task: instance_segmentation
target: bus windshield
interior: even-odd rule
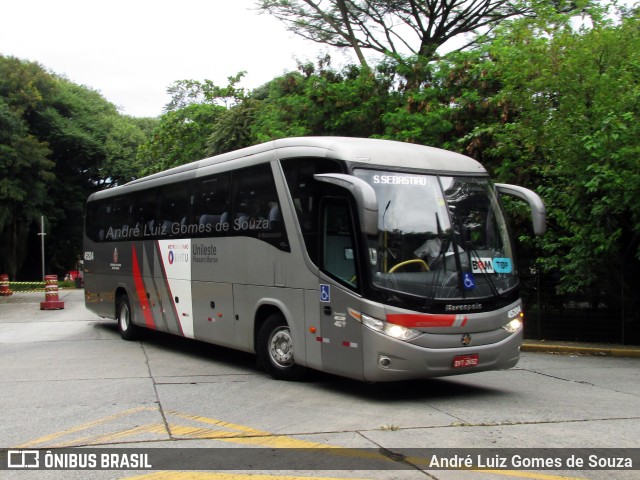
[[[353,173],[374,187],[378,201],[378,237],[369,239],[369,261],[374,286],[384,289],[432,300],[445,299],[478,299],[498,296],[517,286],[518,280],[514,256],[503,212],[492,184],[487,177],[429,175],[400,172],[358,169]]]

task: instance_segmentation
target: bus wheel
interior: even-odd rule
[[[269,374],[275,379],[292,381],[299,380],[303,377],[306,371],[305,367],[295,364],[294,357],[294,348],[293,341],[289,327],[281,314],[272,314],[266,319],[259,332],[258,337],[257,352],[260,362]]]
[[[133,323],[132,318],[132,312],[127,294],[124,294],[119,297],[117,304],[117,319],[118,329],[122,338],[129,341],[138,339],[140,334],[140,328]]]

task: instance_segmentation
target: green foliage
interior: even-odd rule
[[[107,139],[118,115],[117,109],[103,98],[99,93],[86,87],[77,85],[63,78],[53,76],[54,89],[44,98],[42,106],[32,118],[29,125],[34,134],[46,141],[51,151],[49,158],[55,163],[54,173],[56,180],[49,185],[49,194],[54,201],[45,213],[50,227],[50,233],[47,237],[48,254],[47,263],[52,271],[61,272],[76,264],[81,248],[84,210],[84,206],[87,196],[95,190],[97,185],[109,185],[111,181],[110,172],[104,172],[99,169],[107,158]]]
[[[219,102],[218,92],[233,92],[233,102],[213,123],[207,153],[213,155],[282,137],[309,135],[373,136],[382,133],[382,115],[392,97],[390,93],[390,80],[383,71],[372,72],[368,69],[351,65],[338,72],[330,68],[330,57],[318,59],[317,64],[300,64],[298,72],[291,72],[275,79],[248,95],[244,90],[221,89],[210,84],[197,82],[182,83],[194,89],[193,93],[179,93],[180,99],[208,97],[210,102]],[[203,84],[211,94],[202,96]]]
[[[153,173],[200,159],[206,156],[206,142],[212,130],[212,125],[221,114],[226,111],[224,107],[208,104],[192,104],[168,112],[162,116],[150,139],[141,145],[138,151],[136,162],[140,174],[145,175]]]
[[[282,21],[290,31],[306,39],[334,47],[351,49],[362,66],[368,68],[364,52],[375,52],[380,55],[394,58],[406,67],[407,77],[412,88],[417,78],[411,71],[416,64],[413,57],[403,58],[402,51],[420,57],[419,63],[433,61],[438,50],[453,38],[464,38],[467,47],[474,44],[482,43],[497,26],[510,19],[526,18],[548,23],[558,16],[562,17],[575,12],[586,12],[595,0],[476,0],[256,0],[257,9]]]
[[[640,258],[638,239],[640,232],[640,193],[638,186],[640,163],[637,124],[640,88],[637,81],[640,62],[640,41],[637,18],[629,18],[619,25],[602,24],[588,30],[576,31],[564,27],[555,29],[551,37],[522,28],[512,28],[494,43],[491,54],[498,67],[503,84],[500,94],[504,103],[513,106],[512,121],[483,127],[476,135],[490,133],[493,145],[484,152],[501,164],[495,171],[504,180],[514,180],[536,187],[547,203],[550,230],[540,243],[543,252],[539,262],[547,269],[561,272],[560,290],[564,292],[584,291],[596,287],[605,272],[618,269],[633,257]]]
[[[317,66],[312,64],[299,65],[299,72],[290,73],[268,83],[268,95],[261,103],[261,107],[257,110],[252,128],[252,136],[256,142],[289,136],[312,135],[338,135],[366,137],[381,133],[381,117],[390,98],[389,94],[388,81],[382,74],[376,74],[368,69],[351,65],[338,72],[330,68],[330,59],[326,57],[319,59]]]
[[[80,249],[83,203],[90,192],[129,181],[134,178],[212,155],[283,137],[306,135],[335,135],[385,138],[431,145],[465,153],[479,160],[499,181],[520,184],[538,191],[547,203],[549,232],[540,240],[527,233],[527,211],[518,202],[505,202],[515,219],[525,253],[548,272],[559,272],[561,292],[606,291],[600,280],[603,274],[631,261],[640,266],[640,130],[639,125],[640,31],[637,10],[629,10],[617,24],[607,15],[614,2],[525,0],[510,3],[526,10],[526,14],[513,16],[480,40],[472,50],[453,52],[443,57],[413,55],[408,57],[389,51],[378,65],[348,65],[336,71],[327,56],[276,78],[251,92],[239,86],[245,72],[229,77],[225,87],[209,81],[181,80],[169,87],[172,99],[160,119],[134,119],[122,115],[96,92],[49,73],[36,64],[0,56],[0,240],[5,239],[0,266],[14,276],[25,261],[30,240],[36,238],[34,220],[44,213],[49,221],[50,256],[55,269],[71,268]],[[591,25],[577,30],[569,12],[579,10]]]
[[[233,76],[227,77],[228,82],[227,86],[221,87],[216,85],[210,80],[199,81],[193,80],[182,80],[174,82],[168,89],[168,93],[173,97],[165,109],[168,112],[184,109],[187,106],[195,104],[211,104],[222,105],[228,108],[241,102],[247,98],[247,93],[245,89],[237,86],[246,73],[242,71]]]
[[[254,121],[256,113],[260,103],[252,99],[248,99],[235,107],[221,112],[212,126],[212,132],[207,139],[206,148],[207,154],[212,156],[232,151],[251,145],[253,142],[251,127]]]
[[[142,123],[139,119],[121,116],[108,117],[112,123],[108,128],[108,133],[104,141],[105,159],[98,164],[98,173],[99,183],[101,187],[120,185],[144,175],[139,165],[136,161],[139,149],[151,135],[154,127],[159,122],[146,119]]]
[[[349,66],[339,71],[332,69],[328,58],[319,59],[318,64],[304,64],[251,93],[243,92],[214,123],[208,145],[210,155],[285,136],[317,135],[373,136],[437,146],[465,153],[479,159],[498,180],[535,188],[546,199],[550,225],[548,236],[535,240],[528,233],[521,236],[528,255],[540,257],[538,263],[548,271],[560,271],[562,292],[584,291],[597,284],[604,271],[638,253],[639,214],[637,117],[638,101],[638,39],[637,18],[630,14],[619,26],[606,19],[605,8],[597,8],[590,2],[549,6],[548,2],[531,2],[529,6],[538,14],[505,22],[489,43],[470,51],[454,52],[434,62],[423,57],[403,58],[391,56],[374,68]],[[580,7],[595,26],[576,30],[567,11]],[[526,210],[511,201],[508,206],[516,217],[519,231],[528,232]]]
[[[47,157],[49,150],[46,144],[28,133],[26,126],[20,117],[0,98],[0,245],[0,269],[14,278],[26,255],[26,239],[31,225],[37,218],[42,208],[50,205],[47,190],[53,176],[52,172],[54,164]]]
[[[40,255],[29,255],[31,250],[39,250],[37,233],[40,227],[40,216],[46,216],[47,240],[47,264],[50,271],[61,273],[75,266],[82,247],[82,231],[85,201],[87,196],[98,188],[108,186],[134,174],[129,170],[124,170],[124,162],[133,160],[132,153],[141,139],[141,130],[136,123],[120,115],[115,107],[96,92],[45,71],[40,65],[10,57],[0,57],[0,268],[14,278],[23,270],[40,264]]]
[[[246,72],[240,72],[233,76],[228,77],[228,86],[221,87],[216,85],[210,80],[199,81],[187,80],[176,81],[168,90],[173,98],[166,107],[167,112],[163,117],[151,140],[141,149],[138,160],[147,166],[143,169],[147,173],[193,161],[208,155],[213,155],[241,148],[250,144],[248,129],[252,119],[252,100],[244,88],[238,86]]]

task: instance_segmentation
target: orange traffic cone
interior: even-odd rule
[[[56,275],[45,275],[45,301],[40,303],[40,310],[51,310],[64,309],[64,302],[59,300],[58,293],[58,280]]]
[[[0,274],[0,296],[10,296],[14,293],[10,290],[9,283],[9,278],[7,274]]]

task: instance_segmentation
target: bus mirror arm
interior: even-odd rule
[[[529,205],[532,213],[533,229],[535,235],[541,235],[545,233],[546,229],[546,211],[545,206],[541,198],[533,191],[516,185],[495,183],[495,187],[500,194],[512,196],[525,200]]]
[[[329,174],[315,174],[314,179],[321,182],[333,184],[349,191],[355,199],[358,206],[361,230],[368,235],[377,236],[378,232],[378,212],[377,197],[373,187],[360,178],[350,175],[344,174],[333,173]]]

